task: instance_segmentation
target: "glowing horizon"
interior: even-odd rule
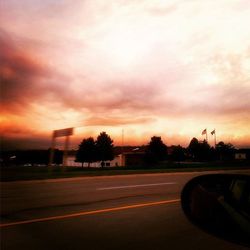
[[[0,49],[1,55],[0,66],[2,91],[1,102],[0,130],[5,142],[24,143],[26,147],[34,145],[48,147],[52,130],[70,127],[79,127],[73,138],[73,146],[78,145],[82,138],[90,136],[96,137],[100,132],[105,131],[113,138],[116,145],[121,145],[121,130],[125,131],[125,145],[139,145],[147,143],[153,135],[161,136],[167,145],[178,144],[186,146],[193,137],[202,138],[201,133],[205,127],[209,133],[215,128],[219,141],[229,142],[238,147],[250,147],[250,28],[250,2],[245,0],[191,1],[176,0],[172,1],[151,0],[133,1],[95,0],[91,1],[37,0],[32,1],[2,0],[0,18]]]

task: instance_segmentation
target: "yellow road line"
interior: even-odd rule
[[[34,219],[21,221],[6,223],[0,224],[0,228],[13,226],[18,225],[28,224],[32,223],[50,221],[55,220],[59,220],[69,218],[95,214],[104,213],[110,212],[123,210],[137,208],[149,206],[159,205],[164,204],[168,204],[175,203],[180,201],[180,199],[174,199],[172,200],[164,200],[156,202],[145,203],[130,205],[117,207],[102,209],[99,210],[85,211],[77,213],[62,215],[49,217]]]

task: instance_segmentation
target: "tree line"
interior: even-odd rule
[[[49,161],[50,153],[50,149],[46,150],[17,150],[11,151],[1,152],[1,164],[5,164],[6,165],[11,164],[15,164],[19,165],[28,163],[32,165],[40,164],[44,165],[48,165]],[[63,155],[63,151],[59,150],[60,149],[55,149],[54,154],[53,164],[57,165],[62,163]]]
[[[197,161],[206,162],[204,161],[232,160],[234,159],[234,155],[236,151],[235,147],[232,144],[228,143],[227,144],[221,141],[214,147],[210,146],[206,140],[200,141],[196,138],[192,138],[189,144],[186,148],[179,145],[173,145],[169,147],[161,140],[161,137],[154,136],[149,143],[146,148],[146,160],[149,162],[158,162],[163,160],[176,161],[187,161],[185,160],[193,161]]]
[[[204,161],[233,160],[236,150],[232,144],[221,141],[213,147],[208,144],[206,140],[200,141],[196,138],[192,138],[192,139],[187,147],[183,147],[180,145],[167,146],[159,136],[153,136],[147,144],[140,147],[141,152],[143,152],[144,162],[146,164],[150,164],[165,161],[175,161],[179,162],[184,161]],[[106,161],[110,161],[114,159],[115,155],[123,152],[122,147],[114,147],[113,141],[109,135],[105,132],[101,132],[95,140],[94,137],[84,138],[80,144],[76,153],[76,157],[75,161],[83,164],[87,163],[89,167],[93,162],[101,162],[101,166],[104,167]],[[1,164],[20,164],[29,163],[33,165],[36,164],[48,164],[50,149],[46,150],[30,150],[2,152],[1,159]],[[55,151],[54,164],[62,164],[63,151],[56,149]]]
[[[145,164],[150,163],[148,164],[164,161],[178,161],[178,162],[187,160],[192,161],[205,161],[226,160],[230,160],[234,159],[234,154],[236,151],[233,145],[229,143],[227,144],[222,141],[218,143],[215,147],[211,147],[206,140],[200,141],[196,138],[192,139],[189,144],[186,148],[179,145],[173,145],[168,147],[162,140],[162,138],[158,136],[152,136],[149,142],[146,146],[142,146],[144,149],[144,156]],[[105,164],[105,161],[109,161],[113,160],[115,155],[114,150],[113,140],[111,138],[106,132],[102,132],[97,138],[96,140],[92,137],[87,138],[82,140],[81,144],[80,144],[76,154],[76,162],[81,162],[82,164],[87,163],[89,167],[92,162],[100,161],[102,168]]]

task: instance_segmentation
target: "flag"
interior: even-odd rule
[[[202,135],[207,134],[207,130],[205,128],[202,132]]]
[[[215,128],[211,133],[211,135],[214,135],[215,133]]]

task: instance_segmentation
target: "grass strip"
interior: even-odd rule
[[[0,180],[3,182],[25,180],[38,180],[59,178],[82,177],[101,176],[124,175],[138,174],[159,173],[191,172],[201,171],[232,170],[250,169],[250,164],[240,165],[229,165],[220,164],[222,165],[215,164],[209,163],[211,164],[195,165],[196,166],[185,164],[186,165],[169,166],[161,167],[163,166],[147,167],[130,167],[128,168],[122,167],[98,169],[94,168],[89,168],[68,167],[64,168],[58,167],[51,168],[45,167],[33,167],[15,166],[1,167],[0,176]]]

